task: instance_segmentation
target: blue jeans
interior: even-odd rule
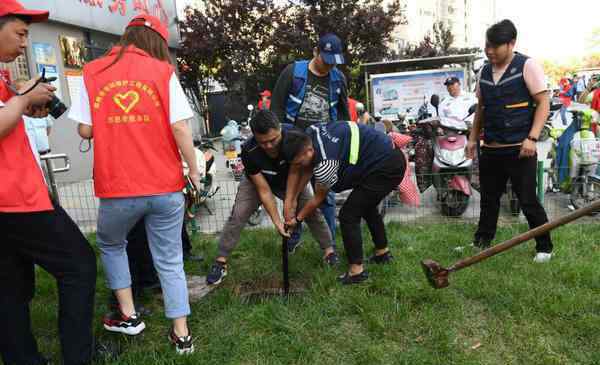
[[[562,106],[559,112],[560,114],[563,125],[566,126],[568,125],[567,114],[566,116],[567,111],[567,107],[563,106]]]
[[[129,231],[141,218],[145,218],[145,225],[154,265],[157,270],[163,293],[166,317],[173,319],[183,317],[190,314],[187,284],[184,269],[181,236],[184,214],[184,198],[181,192],[152,196],[124,198],[100,199],[97,235],[97,241],[109,287],[113,290],[131,287],[131,279],[126,248],[127,242],[126,238]]]
[[[325,199],[321,205],[320,209],[326,221],[331,233],[332,239],[332,245],[335,249],[336,245],[335,243],[336,233],[336,211],[335,192],[329,191]]]

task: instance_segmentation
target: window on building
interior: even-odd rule
[[[0,70],[5,71],[8,75],[12,81],[19,79],[31,79],[30,75],[27,59],[25,55],[21,55],[14,61],[10,63],[0,63]]]
[[[84,31],[84,41],[87,52],[86,53],[86,62],[94,60],[106,54],[108,49],[112,48],[112,43],[108,43],[100,41],[96,36],[95,38],[90,31]]]

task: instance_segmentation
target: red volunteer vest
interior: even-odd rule
[[[0,138],[0,212],[13,213],[48,211],[53,209],[40,167],[37,163],[32,151],[26,134],[23,120],[22,119],[11,132],[4,137]],[[1,78],[0,80],[0,100],[5,104],[13,95]]]
[[[105,56],[86,65],[83,70],[84,82],[89,95],[94,143],[94,182],[96,197],[108,198],[146,196],[181,191],[184,186],[181,158],[171,128],[169,114],[169,82],[174,70],[168,63],[157,60],[141,50],[131,46],[119,61],[106,70],[102,70],[114,60],[121,47],[115,47]]]

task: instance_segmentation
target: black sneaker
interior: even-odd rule
[[[386,264],[391,263],[394,259],[393,254],[392,256],[391,251],[387,251],[386,253],[379,255],[373,254],[368,260],[369,263],[380,264]]]
[[[293,254],[297,248],[301,246],[302,242],[301,240],[294,240],[288,239],[287,244],[288,248],[288,252],[289,254]]]
[[[363,270],[360,274],[351,275],[347,272],[337,278],[337,279],[340,283],[344,285],[357,284],[361,283],[366,280],[367,280],[369,276],[367,271]]]
[[[334,251],[325,256],[324,259],[323,259],[326,264],[332,267],[338,265],[339,263],[339,257],[335,251]]]
[[[220,284],[225,276],[227,276],[227,264],[219,261],[215,261],[210,270],[206,278],[207,285],[216,285]]]
[[[473,240],[472,246],[481,250],[487,249],[487,248],[491,247],[491,240],[487,239],[477,238]]]
[[[120,309],[118,311],[114,311],[109,313],[103,318],[103,322],[104,328],[108,331],[121,333],[133,336],[138,334],[142,332],[145,328],[145,323],[141,319],[139,313],[136,313],[128,317],[122,313]]]
[[[174,329],[171,329],[169,336],[169,340],[175,347],[177,354],[182,355],[192,354],[194,351],[194,347],[192,339],[191,333],[186,336],[179,337],[175,334]]]
[[[289,254],[293,254],[297,248],[301,246],[302,242],[301,238],[302,232],[303,231],[302,224],[300,224],[296,226],[296,228],[291,232],[290,237],[287,241],[288,251]]]

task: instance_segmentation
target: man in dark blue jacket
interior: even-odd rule
[[[290,162],[290,169],[284,209],[286,216],[286,224],[292,227],[301,222],[319,206],[329,191],[340,192],[353,189],[340,211],[339,216],[343,241],[350,269],[338,279],[344,284],[353,284],[362,282],[369,277],[363,266],[362,238],[360,224],[362,218],[366,221],[375,246],[375,252],[368,261],[378,264],[389,263],[393,258],[388,247],[388,242],[382,217],[377,208],[380,203],[401,181],[405,173],[406,165],[404,156],[400,150],[394,149],[388,136],[370,127],[352,122],[338,122],[334,123],[313,125],[307,129],[307,133],[296,131],[289,132],[283,142],[282,153],[285,159]],[[297,211],[296,207],[297,195],[314,175],[315,193],[314,198]]]

